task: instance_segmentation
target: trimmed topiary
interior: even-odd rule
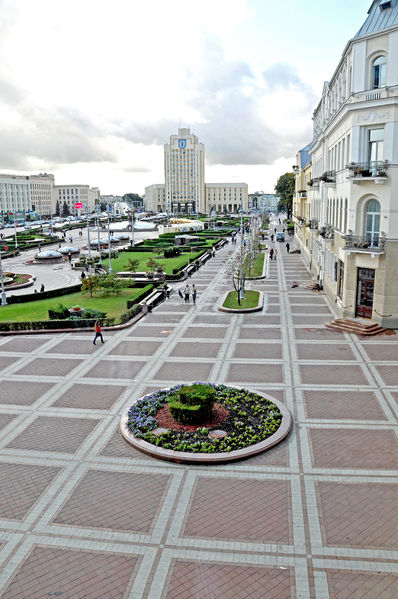
[[[169,401],[169,411],[177,422],[184,424],[195,424],[204,421],[211,416],[213,410],[215,399],[214,389],[208,385],[200,384],[193,384],[195,385],[181,387],[177,393]]]

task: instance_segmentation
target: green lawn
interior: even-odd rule
[[[250,270],[249,277],[258,277],[262,276],[263,272],[265,254],[263,253],[258,253],[254,261],[253,266]]]
[[[71,307],[75,305],[80,305],[85,308],[91,308],[106,312],[107,317],[115,317],[116,321],[122,313],[126,312],[127,306],[127,300],[132,300],[146,289],[150,289],[153,286],[149,285],[144,288],[126,288],[122,290],[121,294],[117,296],[101,297],[94,297],[90,298],[89,295],[83,294],[79,292],[59,297],[52,298],[17,304],[12,304],[5,306],[0,306],[0,321],[31,321],[48,320],[48,310],[56,308],[61,303],[67,307]]]
[[[188,252],[184,253],[179,256],[171,258],[160,258],[153,252],[121,252],[117,259],[112,259],[112,269],[113,273],[128,271],[128,263],[129,259],[139,260],[139,264],[135,271],[140,272],[144,272],[150,270],[146,263],[152,258],[160,265],[163,266],[165,274],[173,274],[173,269],[178,269],[182,268],[188,264],[190,259],[195,259],[200,256],[201,252]],[[103,266],[107,271],[110,263],[106,258],[103,262]]]
[[[233,309],[246,309],[253,308],[258,306],[259,298],[259,291],[254,291],[246,290],[244,294],[245,298],[246,299],[242,300],[240,306],[238,303],[238,295],[236,291],[230,291],[226,299],[223,304],[223,307]]]

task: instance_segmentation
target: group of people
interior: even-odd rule
[[[191,288],[187,283],[183,291],[181,290],[178,291],[179,296],[187,303],[189,303],[190,296],[191,294],[192,298],[193,304],[197,304],[196,303],[197,290],[195,284],[192,284]]]
[[[271,247],[270,249],[269,256],[270,254],[270,259],[273,260],[273,259],[276,260],[277,258],[278,249],[276,248]]]

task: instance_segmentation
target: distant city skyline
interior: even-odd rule
[[[312,113],[321,97],[323,81],[330,79],[348,40],[356,34],[366,17],[371,1],[320,3],[316,0],[286,0],[281,4],[252,0],[204,0],[200,3],[180,0],[165,3],[160,0],[129,0],[97,1],[3,0],[0,4],[1,31],[0,52],[0,129],[2,141],[0,152],[0,172],[22,174],[52,172],[60,184],[79,183],[99,187],[102,194],[144,193],[145,186],[163,181],[163,146],[179,126],[190,128],[206,146],[206,170],[208,181],[243,181],[249,184],[249,193],[262,190],[272,194],[278,176],[291,169],[297,150],[307,144],[312,135]]]

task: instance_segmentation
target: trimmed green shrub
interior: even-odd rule
[[[173,399],[169,401],[169,410],[176,421],[185,424],[196,424],[204,421],[210,417],[212,413],[214,405],[215,397],[214,389],[208,385],[198,384],[181,387]]]

